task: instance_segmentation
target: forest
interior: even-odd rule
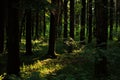
[[[120,80],[120,0],[1,0],[0,5],[0,11],[1,9],[0,16],[0,80]]]

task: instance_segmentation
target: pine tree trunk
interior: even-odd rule
[[[68,36],[68,28],[67,30],[68,26],[68,7],[67,9],[68,0],[64,0],[64,38],[65,40]]]
[[[62,4],[62,0],[58,0],[57,2],[58,8],[57,12],[58,10],[58,20],[57,25],[58,23],[57,28],[57,37],[59,37],[60,39],[62,32],[62,7],[63,9]]]
[[[19,28],[18,13],[18,9],[16,7],[12,7],[17,4],[18,4],[18,0],[14,0],[10,1],[8,0],[8,21],[7,32],[8,40],[7,38],[7,43],[8,47],[7,45],[8,51],[8,58],[7,62],[8,60],[7,65],[7,74],[10,75],[12,74],[19,75],[20,70],[19,66],[20,67],[19,51]]]
[[[70,0],[70,37],[74,39],[74,0]]]
[[[120,35],[118,34],[120,34],[119,30],[120,26],[120,0],[116,0],[116,31],[118,35],[118,41],[120,41]]]
[[[0,11],[1,9],[0,20],[0,53],[3,53],[4,49],[4,17],[5,19],[4,15],[5,11],[5,7],[4,4],[5,4],[3,0],[0,4],[0,9],[1,7]]]
[[[108,9],[106,8],[108,8],[107,4],[108,6],[108,1],[106,0],[96,0],[95,2],[95,6],[96,14],[95,12],[96,18],[96,45],[98,49],[97,53],[95,53],[99,55],[99,57],[96,57],[95,64],[95,75],[98,80],[106,80],[108,74],[107,69],[107,58],[103,52],[99,51],[99,49],[101,49],[105,50],[107,47],[107,42],[108,32],[107,34],[108,30],[107,31],[108,27],[108,22],[107,24],[108,18]]]
[[[85,44],[85,25],[86,13],[86,0],[82,0],[82,6],[81,19],[81,25],[80,36],[80,40],[81,44]]]
[[[39,23],[39,19],[38,21],[39,13],[39,9],[37,9],[36,12],[36,24],[35,31],[36,29],[35,34],[35,38],[38,39],[39,39],[39,33],[38,35],[39,27],[38,29]]]
[[[31,9],[26,9],[26,53],[27,55],[31,55],[32,53],[32,49],[31,36]]]
[[[58,14],[57,16],[57,10],[55,9],[51,11],[50,20],[50,27],[49,40],[49,45],[48,52],[47,56],[51,58],[56,58],[55,51],[55,45],[56,33],[57,21],[58,19],[57,18]],[[58,6],[56,5],[57,1],[58,0],[52,0],[52,4]]]
[[[44,28],[43,23],[43,19],[44,17],[42,12],[40,12],[40,22],[39,20],[40,23],[39,34],[41,38],[41,35],[43,31],[43,26]]]
[[[46,32],[46,18],[45,13],[46,13],[44,8],[44,12],[43,21],[44,24],[43,29],[43,34],[45,38]]]
[[[114,4],[113,0],[110,0],[110,32],[109,39],[112,40],[113,40],[113,33],[112,35],[113,31],[113,26],[114,18],[113,20],[114,16],[113,18],[114,8]]]
[[[89,8],[88,13],[88,43],[91,43],[92,39],[92,0],[89,0],[88,3],[88,10]]]

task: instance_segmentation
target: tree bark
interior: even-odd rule
[[[113,26],[114,18],[113,20],[114,16],[113,18],[114,10],[114,4],[113,0],[110,0],[110,32],[109,39],[112,40],[113,40],[113,33],[112,35],[113,31]]]
[[[67,30],[68,26],[68,7],[67,9],[68,0],[64,0],[64,38],[65,40],[68,36],[68,28]]]
[[[44,26],[43,27],[43,34],[45,38],[46,35],[46,18],[45,13],[46,13],[44,8],[44,12],[43,10],[44,14],[43,19]]]
[[[88,3],[88,43],[91,43],[92,39],[92,0],[89,0]]]
[[[26,9],[26,53],[27,55],[31,55],[32,53],[32,49],[31,36],[31,22],[32,24],[31,19],[31,9]]]
[[[4,16],[5,12],[5,5],[4,7],[5,3],[3,0],[0,4],[0,9],[1,7],[0,11],[1,9],[0,20],[0,53],[3,53],[4,49],[4,20],[5,16],[4,18],[5,14]]]
[[[58,11],[57,9],[58,13],[58,20],[57,25],[58,23],[57,28],[57,37],[61,37],[62,31],[62,11],[63,7],[62,4],[62,0],[58,0],[57,2],[58,6]]]
[[[82,0],[82,6],[81,19],[81,23],[80,36],[80,40],[81,44],[85,44],[85,25],[86,13],[86,0]]]
[[[35,38],[38,39],[39,39],[39,32],[38,34],[39,30],[39,27],[38,29],[39,23],[39,19],[38,21],[39,13],[39,9],[37,9],[36,12],[36,24],[35,31],[36,29],[35,34]]]
[[[96,54],[100,55],[98,56],[100,57],[96,57],[95,64],[95,75],[97,79],[98,80],[106,80],[108,74],[107,69],[107,58],[103,52],[99,51],[99,49],[105,50],[107,47],[107,43],[108,35],[107,31],[108,32],[107,28],[108,30],[108,22],[107,24],[108,20],[108,1],[106,0],[95,0],[95,9],[96,13],[95,11],[96,19],[96,45],[98,49]]]
[[[70,37],[74,39],[74,0],[70,0]]]
[[[19,51],[19,27],[18,14],[18,10],[14,5],[18,4],[19,1],[18,0],[14,0],[10,1],[8,0],[8,20],[7,33],[8,38],[7,41],[8,46],[7,44],[8,52],[8,58],[7,62],[8,60],[7,65],[7,74],[10,75],[12,74],[19,75],[20,70],[19,66],[20,67]]]
[[[50,27],[49,40],[49,45],[48,52],[47,56],[51,58],[56,58],[55,51],[55,44],[56,34],[57,20],[58,15],[57,14],[57,10],[55,8],[51,11],[50,20]],[[56,5],[57,1],[58,0],[52,0],[52,4],[58,6]]]

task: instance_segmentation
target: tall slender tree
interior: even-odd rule
[[[80,40],[81,44],[85,44],[85,24],[86,12],[86,0],[82,0],[82,5],[81,18],[81,23],[80,36]]]
[[[68,26],[68,7],[67,9],[68,0],[64,0],[64,38],[66,39],[68,36],[68,28],[67,30]]]
[[[1,13],[0,16],[0,53],[3,53],[4,47],[4,20],[5,16],[4,18],[5,9],[5,5],[4,7],[5,3],[3,0],[0,4]]]
[[[115,15],[116,19],[115,17],[116,21],[115,19],[116,25],[116,33],[118,30],[117,31],[118,27],[118,0],[114,0],[115,2]]]
[[[99,49],[101,49],[105,50],[107,47],[107,46],[108,30],[107,32],[108,28],[108,22],[107,24],[108,20],[108,0],[95,0],[95,8],[96,22],[96,44],[97,48],[99,48],[97,52],[99,53],[96,53],[100,56],[98,57],[96,57],[95,66],[95,74],[98,80],[106,80],[107,74],[107,58],[103,52],[99,51]]]
[[[110,32],[109,39],[112,40],[113,38],[113,33],[112,35],[113,31],[113,27],[114,17],[113,18],[114,12],[114,4],[113,0],[110,0]]]
[[[40,11],[40,15],[39,19],[40,17],[39,25],[40,23],[39,34],[41,37],[43,30],[44,26],[42,25],[44,25],[43,21],[44,17],[43,15],[44,15],[43,11]]]
[[[31,36],[31,22],[32,24],[31,19],[32,12],[31,14],[31,9],[26,9],[26,53],[27,55],[31,55],[32,53],[32,49]]]
[[[38,39],[39,37],[39,33],[38,35],[39,27],[38,29],[39,23],[39,18],[38,20],[39,16],[39,9],[37,7],[36,14],[36,26],[35,31],[36,29],[35,34],[35,38]]]
[[[70,0],[70,37],[74,39],[74,0]]]
[[[62,14],[63,10],[62,12],[63,6],[63,1],[62,0],[58,0],[58,21],[57,25],[58,23],[57,30],[57,36],[60,37],[61,37],[62,31]]]
[[[44,22],[43,30],[43,34],[45,38],[46,32],[46,14],[45,16],[46,12],[44,8],[43,13],[43,24]]]
[[[20,67],[19,51],[19,28],[18,13],[18,7],[15,6],[19,4],[17,3],[20,1],[16,0],[8,0],[8,20],[7,33],[7,37],[8,35],[7,40],[8,55],[8,59],[7,62],[8,60],[7,65],[7,74],[10,75],[12,74],[19,75],[20,70],[19,66]]]
[[[50,27],[49,40],[49,47],[48,45],[49,49],[48,47],[48,52],[47,56],[51,58],[56,58],[55,51],[55,44],[56,34],[57,20],[58,15],[57,14],[57,10],[54,6],[54,9],[51,10],[50,19]],[[56,3],[57,5],[57,0],[52,0],[52,4],[56,6],[57,7],[57,6]]]
[[[120,21],[120,0],[115,0],[116,2],[116,32],[119,33],[119,29],[120,23],[119,25]],[[118,35],[118,41],[120,41],[120,35]]]
[[[88,0],[88,42],[89,44],[92,40],[92,0]]]

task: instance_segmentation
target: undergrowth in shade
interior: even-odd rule
[[[20,77],[14,76],[16,75],[11,75],[9,76],[10,80],[94,80],[94,64],[96,55],[98,57],[97,53],[101,52],[105,54],[107,57],[109,64],[108,62],[108,67],[109,75],[107,80],[119,80],[120,71],[119,66],[120,68],[120,58],[119,54],[120,50],[118,44],[114,42],[108,43],[108,49],[106,50],[101,50],[100,48],[98,52],[94,45],[92,43],[88,45],[80,47],[75,48],[71,53],[68,53],[65,47],[63,49],[64,43],[61,41],[57,41],[56,46],[60,46],[58,47],[56,47],[56,53],[57,57],[56,59],[46,58],[44,56],[47,52],[47,46],[48,46],[47,42],[41,41],[33,41],[33,55],[28,56],[24,55],[24,48],[23,48],[25,45],[23,43],[21,44],[23,47],[22,46],[20,56],[21,62],[20,73]],[[2,66],[6,66],[6,55],[4,55],[4,58],[2,55],[1,62],[5,64]],[[4,73],[0,76],[0,80],[2,80],[6,74],[4,70]]]

